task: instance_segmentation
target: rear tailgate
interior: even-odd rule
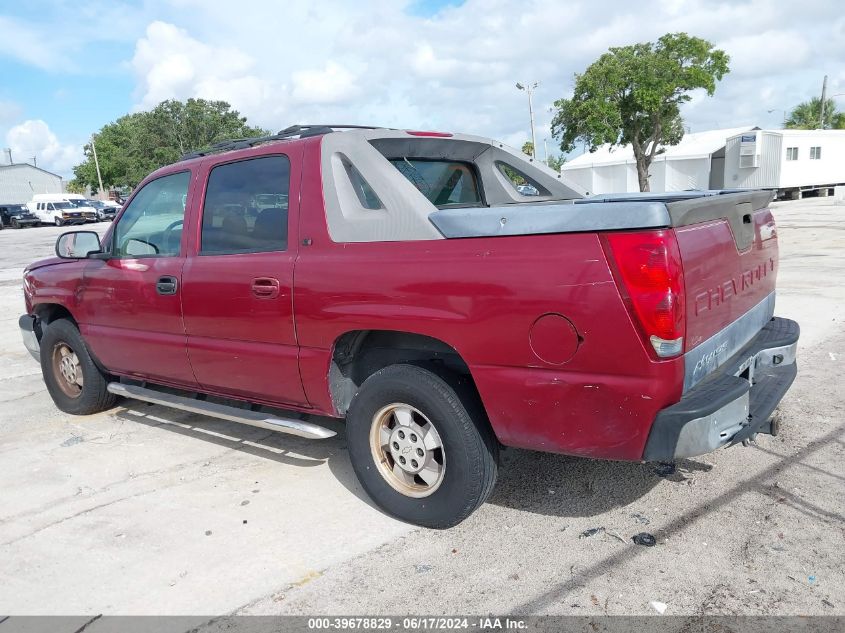
[[[677,238],[684,271],[686,307],[685,392],[697,384],[752,339],[773,316],[778,255],[777,233],[773,216],[767,207],[772,198],[771,192],[742,192],[667,202],[667,206]]]

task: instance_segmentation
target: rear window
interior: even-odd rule
[[[451,161],[404,158],[389,160],[428,200],[438,207],[459,206],[481,206],[482,200],[477,178],[473,167],[470,163]]]

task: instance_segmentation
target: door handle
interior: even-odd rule
[[[161,295],[172,295],[176,294],[178,286],[178,281],[176,277],[170,276],[161,276],[156,283],[156,292]]]
[[[280,293],[280,283],[278,279],[266,277],[261,277],[253,279],[251,289],[252,293],[258,298],[267,299],[273,299],[278,297]]]

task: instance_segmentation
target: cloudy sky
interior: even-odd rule
[[[824,74],[829,75],[828,93],[845,93],[845,17],[841,0],[637,0],[205,0],[29,0],[0,6],[0,139],[18,162],[37,157],[38,165],[66,176],[82,157],[82,145],[93,131],[127,112],[149,108],[163,99],[197,97],[226,100],[256,124],[276,131],[294,123],[340,123],[451,130],[496,137],[517,146],[530,137],[526,97],[514,87],[516,81],[540,81],[535,100],[539,152],[546,137],[550,152],[556,146],[548,131],[552,101],[570,93],[574,76],[609,47],[654,39],[667,32],[684,31],[708,39],[731,54],[731,71],[712,98],[697,94],[683,112],[690,131],[746,125],[778,128],[786,110],[820,92]],[[836,101],[845,110],[845,95]]]

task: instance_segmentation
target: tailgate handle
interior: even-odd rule
[[[266,277],[261,277],[253,279],[251,289],[253,294],[258,298],[270,299],[277,298],[280,293],[280,283],[278,279]]]
[[[742,219],[744,224],[751,224],[752,220],[751,214],[743,214]]]

